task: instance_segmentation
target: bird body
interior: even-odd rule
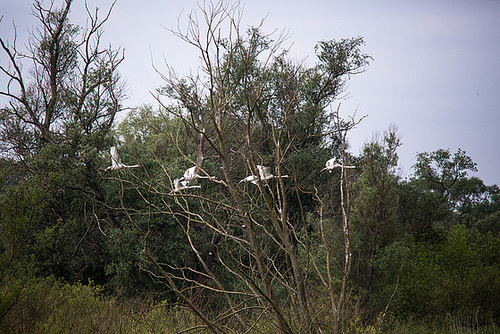
[[[180,183],[181,183],[183,187],[187,187],[191,181],[192,181],[197,178],[201,179],[205,178],[214,179],[214,177],[208,176],[202,176],[198,174],[198,170],[199,170],[197,166],[194,166],[189,168],[184,172],[184,176],[178,179]],[[200,186],[196,186],[197,188]]]
[[[271,173],[268,167],[260,165],[257,165],[257,167],[259,174],[259,178],[264,181],[265,181],[274,177]]]
[[[336,168],[342,167],[343,168],[355,168],[355,166],[345,166],[338,163],[335,157],[330,159],[326,162],[324,169],[323,167],[322,171],[327,170],[331,173],[332,170]]]

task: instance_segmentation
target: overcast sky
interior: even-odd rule
[[[373,60],[366,72],[352,77],[348,85],[348,98],[342,101],[342,114],[347,116],[357,110],[357,115],[369,115],[350,135],[351,152],[359,156],[362,144],[371,139],[374,132],[381,132],[396,124],[404,144],[399,150],[401,168],[404,175],[409,175],[417,153],[433,151],[442,148],[454,152],[461,147],[478,165],[479,172],[469,175],[479,177],[488,185],[500,183],[500,0],[387,1],[315,0],[250,0],[240,2],[244,7],[242,28],[258,25],[266,17],[263,30],[268,33],[285,29],[290,35],[286,45],[292,45],[290,55],[297,60],[305,59],[312,64],[314,60],[314,46],[318,41],[362,36],[366,43],[363,51],[372,56]],[[125,48],[125,60],[120,70],[128,83],[130,97],[125,104],[132,107],[147,104],[156,105],[150,93],[163,83],[151,64],[165,70],[165,61],[180,74],[188,74],[199,66],[196,50],[188,47],[163,27],[176,28],[179,17],[184,18],[198,3],[194,0],[142,0],[118,0],[110,20],[104,28],[106,42]],[[31,14],[31,0],[1,0],[0,15],[4,16],[0,29],[1,36],[11,40],[13,19],[18,27],[18,41],[24,41],[28,27],[35,23]],[[84,14],[81,0],[75,0],[71,19],[82,20]],[[112,1],[89,0],[90,6],[99,5],[103,12]],[[4,85],[6,81],[0,78],[0,84]],[[0,61],[6,61],[2,54]]]

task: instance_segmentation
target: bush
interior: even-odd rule
[[[90,285],[77,284],[73,285],[62,283],[50,278],[31,279],[20,288],[17,280],[10,281],[4,280],[0,291],[5,292],[14,287],[17,291],[16,296],[0,293],[0,304],[3,308],[4,313],[0,323],[0,333],[129,333],[130,321],[115,298],[102,298],[100,288]]]
[[[476,229],[468,229],[463,226],[456,226],[448,234],[445,240],[441,244],[418,243],[414,246],[411,257],[412,266],[403,279],[401,292],[402,296],[401,311],[406,314],[423,318],[428,317],[441,318],[448,314],[460,314],[467,317],[477,317],[482,324],[491,320],[497,324],[500,320],[500,307],[498,301],[500,297],[500,237],[496,237],[491,234],[481,235]]]

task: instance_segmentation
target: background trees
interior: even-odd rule
[[[0,42],[7,61],[0,65],[1,74],[6,77],[7,86],[1,88],[0,94],[11,99],[9,104],[1,109],[0,137],[1,141],[4,186],[2,194],[3,208],[17,208],[2,215],[9,225],[5,248],[9,252],[20,251],[9,255],[12,259],[23,254],[36,253],[35,261],[43,274],[52,274],[70,279],[85,280],[91,278],[104,283],[102,268],[103,242],[104,235],[96,228],[103,218],[116,229],[118,223],[107,206],[100,173],[102,166],[102,150],[107,150],[112,141],[111,128],[119,111],[124,92],[117,73],[117,68],[123,59],[122,51],[100,46],[102,27],[110,15],[112,6],[102,19],[88,8],[88,26],[80,27],[71,23],[68,17],[73,2],[69,0],[63,2],[59,9],[53,0],[47,6],[39,0],[33,3],[33,13],[40,23],[32,32],[25,49],[20,48],[14,33],[14,39],[9,42],[2,35]],[[9,243],[22,239],[24,250]],[[28,216],[26,223],[18,220],[24,215]],[[18,234],[24,230],[28,234]]]
[[[440,149],[433,152],[419,153],[415,167],[415,176],[402,187],[402,197],[406,201],[401,209],[412,208],[403,215],[403,219],[410,219],[410,228],[416,241],[412,245],[409,259],[410,265],[404,275],[402,287],[401,310],[422,316],[450,314],[458,314],[475,319],[475,323],[486,322],[497,317],[497,311],[488,297],[496,298],[496,294],[483,284],[484,278],[496,286],[496,281],[491,275],[498,270],[498,261],[491,262],[491,256],[497,257],[497,244],[498,232],[491,228],[499,223],[490,224],[495,220],[495,214],[484,213],[491,218],[485,220],[480,212],[484,207],[487,211],[495,207],[496,186],[486,187],[478,178],[467,176],[467,171],[476,171],[476,165],[466,153],[460,149],[452,155],[449,150]]]
[[[476,326],[498,318],[499,310],[496,302],[498,295],[498,278],[499,268],[497,259],[499,254],[499,235],[494,236],[490,233],[485,235],[474,229],[469,230],[463,225],[456,225],[445,235],[445,240],[437,244],[426,242],[417,243],[412,247],[411,258],[411,264],[405,274],[402,286],[401,310],[407,314],[414,314],[420,317],[434,317],[446,314],[457,314],[474,320]]]
[[[399,279],[404,267],[408,245],[407,234],[408,227],[401,223],[398,210],[400,193],[398,184],[400,180],[397,168],[398,160],[397,149],[402,143],[394,127],[384,133],[383,137],[377,137],[371,142],[364,145],[362,160],[362,171],[355,185],[356,193],[352,221],[352,228],[355,240],[354,269],[353,277],[360,294],[364,296],[367,304],[367,311],[376,313],[383,312],[387,305],[392,301],[391,297],[398,288]]]
[[[86,136],[98,133],[111,126],[119,109],[119,101],[123,96],[123,89],[119,84],[116,68],[124,58],[119,50],[101,48],[100,43],[102,32],[102,26],[110,15],[110,10],[103,19],[99,19],[96,13],[89,12],[89,26],[82,28],[69,22],[68,17],[72,1],[64,1],[62,8],[55,8],[55,2],[51,3],[49,8],[44,8],[40,1],[34,1],[33,13],[40,23],[39,27],[32,32],[26,51],[18,49],[15,39],[10,43],[1,38],[2,48],[9,60],[9,64],[3,64],[0,69],[9,79],[7,87],[2,88],[1,94],[12,99],[8,107],[2,108],[3,119],[1,133],[5,151],[23,157],[33,149],[37,150],[49,143],[59,143],[64,140],[78,143]],[[27,73],[25,66],[31,66]]]

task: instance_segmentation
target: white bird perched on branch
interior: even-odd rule
[[[325,163],[326,167],[322,169],[322,171],[327,170],[331,173],[332,170],[336,168],[342,167],[343,168],[355,168],[355,166],[344,166],[338,163],[336,159],[337,158],[331,158]]]
[[[278,178],[278,176],[275,176],[270,172],[269,167],[264,166],[260,165],[255,166],[257,167],[259,174],[259,179],[262,181],[266,181],[272,178]],[[239,183],[246,182],[250,182],[256,185],[258,184],[258,180],[257,176],[253,175],[251,175],[239,181]],[[282,178],[285,177],[290,177],[287,175],[283,175]]]
[[[110,147],[111,161],[111,166],[108,167],[104,170],[114,170],[122,168],[132,168],[141,167],[141,165],[126,165],[121,162],[121,159],[115,146]]]

